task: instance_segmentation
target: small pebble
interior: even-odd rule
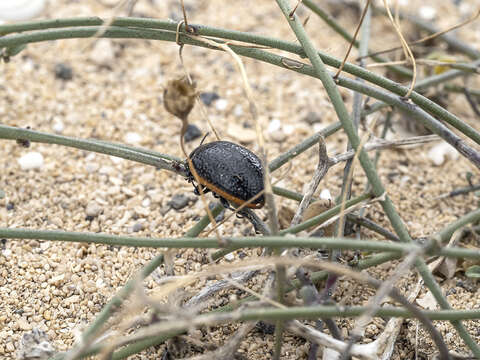
[[[93,218],[97,216],[102,212],[102,208],[100,206],[96,201],[92,200],[87,204],[85,212],[88,217]]]
[[[22,170],[39,169],[43,167],[44,163],[44,159],[42,155],[38,152],[29,152],[18,159],[18,162]]]
[[[432,20],[436,17],[437,11],[434,7],[430,6],[421,6],[419,10],[419,14],[422,19],[430,21]]]
[[[456,160],[459,155],[455,148],[448,144],[444,142],[438,144],[431,148],[428,154],[429,159],[433,162],[433,164],[437,166],[441,166],[445,161],[447,157],[452,160]]]
[[[72,79],[73,77],[73,69],[68,65],[63,63],[59,63],[55,65],[54,70],[55,76],[58,80],[59,79],[67,81]]]
[[[6,210],[9,211],[14,209],[14,204],[12,203],[8,203],[6,206]]]
[[[243,108],[240,104],[236,104],[238,105],[235,105],[233,112],[234,116],[239,117],[241,117],[243,114]]]
[[[311,111],[302,119],[303,121],[311,125],[316,124],[314,123],[319,123],[321,122],[321,118],[319,114],[316,112]]]
[[[99,166],[99,164],[94,162],[88,162],[85,166],[85,170],[89,173],[94,173],[98,170]]]
[[[144,228],[144,227],[143,223],[135,223],[133,226],[132,231],[134,232],[138,232],[143,230]]]
[[[175,194],[172,198],[167,204],[171,207],[176,210],[180,210],[187,206],[189,202],[191,199],[187,196],[184,194]]]
[[[219,99],[215,102],[215,106],[218,111],[222,111],[226,110],[226,109],[228,105],[228,101],[225,99]]]
[[[194,140],[202,136],[202,132],[201,131],[196,125],[192,124],[188,124],[184,137],[185,142],[189,142]]]
[[[40,14],[43,10],[45,6],[45,0],[30,0],[18,1],[13,2],[5,1],[0,2],[0,20],[13,21],[21,21],[28,20],[35,17]]]
[[[62,133],[64,129],[64,125],[63,122],[59,121],[55,121],[52,128],[53,129],[55,133]]]
[[[230,262],[234,260],[235,258],[234,254],[233,253],[229,253],[225,255],[224,258],[225,260]]]
[[[267,132],[272,133],[281,129],[282,125],[280,120],[278,119],[274,119],[270,121],[267,130]]]
[[[282,142],[286,140],[287,139],[287,135],[282,131],[280,130],[279,130],[272,132],[270,135],[271,139],[276,142]]]
[[[139,144],[142,140],[142,136],[139,134],[135,132],[128,132],[124,137],[124,141],[129,144]]]
[[[320,199],[327,200],[333,200],[332,196],[329,190],[330,189],[322,189],[321,193],[320,194]]]
[[[215,92],[204,92],[199,95],[200,97],[200,98],[205,105],[209,106],[216,100],[220,99],[220,96]]]
[[[90,52],[90,59],[98,65],[108,66],[114,62],[115,58],[114,49],[111,41],[107,39],[98,39],[95,43],[94,48]]]

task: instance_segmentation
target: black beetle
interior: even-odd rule
[[[203,193],[212,191],[217,198],[218,196],[225,207],[230,208],[228,201],[240,206],[262,191],[264,187],[263,167],[259,158],[249,150],[241,146],[231,142],[225,141],[215,141],[200,146],[193,150],[189,156],[196,171],[199,177],[200,184],[196,186],[194,177],[187,163],[186,162],[187,176],[187,180],[194,184],[195,190],[195,194],[199,195],[199,191],[198,186],[202,186]],[[244,206],[251,208],[260,209],[264,204],[264,196],[262,195]]]

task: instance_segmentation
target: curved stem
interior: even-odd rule
[[[0,34],[8,34],[13,32],[39,30],[34,33],[8,35],[0,38],[0,48],[36,42],[61,39],[90,37],[98,33],[99,25],[103,25],[103,20],[96,17],[89,18],[65,19],[29,22],[12,25],[0,26]],[[150,19],[126,18],[117,18],[112,22],[112,26],[106,29],[100,36],[110,38],[135,38],[170,41],[175,42],[177,24],[172,22]],[[189,25],[194,28],[197,35],[208,36],[238,41],[275,48],[305,57],[305,53],[301,46],[282,40],[264,36],[236,31],[221,29],[200,25]],[[411,95],[411,100],[425,110],[438,117],[468,136],[478,144],[480,144],[480,133],[470,126],[437,104],[414,91]],[[408,92],[408,88],[398,84],[393,81],[347,62],[343,70],[403,97]],[[341,65],[341,61],[327,54],[315,50],[325,64],[337,68]],[[181,33],[180,37],[181,43],[205,47],[203,43],[196,41]],[[78,28],[63,28],[56,30],[41,30],[65,26],[74,26]],[[458,77],[463,72],[455,70]],[[238,47],[231,46],[236,53]],[[479,65],[475,62],[471,65]],[[86,25],[92,27],[81,27]],[[183,32],[184,27],[180,27]]]

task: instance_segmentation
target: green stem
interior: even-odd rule
[[[106,29],[100,36],[110,38],[135,38],[170,41],[176,41],[176,23],[151,19],[117,18],[113,21],[112,26]],[[59,20],[59,24],[65,23],[69,26],[80,26],[76,28],[72,28],[53,30],[39,30],[35,33],[18,34],[5,36],[0,39],[0,48],[17,46],[23,44],[51,40],[88,37],[98,35],[98,30],[105,30],[101,26],[79,27],[83,25],[100,25],[104,22],[98,18],[79,18],[77,19],[67,19]],[[245,42],[274,48],[296,54],[303,57],[305,53],[301,46],[277,39],[258,35],[203,26],[195,26],[198,35],[209,36]],[[459,130],[480,145],[480,134],[473,128],[434,102],[413,91],[410,97],[412,101],[421,107]],[[349,63],[346,63],[344,70],[367,81],[386,89],[398,95],[403,96],[408,92],[407,88],[381,76]],[[26,29],[42,29],[58,26],[54,19],[44,22],[29,22],[15,25],[16,31],[22,31],[22,26]],[[340,67],[341,61],[327,54],[319,52],[320,57],[329,66]],[[212,48],[188,37],[181,33],[180,38],[182,43]],[[0,26],[0,33],[7,33],[12,32],[13,27],[9,26]],[[129,26],[141,28],[122,28],[118,26]],[[238,47],[232,46],[235,51],[239,54]],[[167,31],[151,30],[152,28],[168,30]],[[257,49],[243,49],[248,51]],[[460,74],[459,70],[453,70]],[[184,31],[183,26],[180,31]],[[474,61],[473,65],[477,65]]]
[[[28,140],[35,142],[61,145],[75,148],[114,156],[130,160],[164,169],[178,173],[182,173],[172,165],[171,161],[179,161],[180,159],[172,156],[163,154],[150,150],[137,148],[119,144],[115,144],[104,141],[89,139],[81,139],[58,135],[44,133],[32,130],[8,126],[0,124],[0,138],[13,140],[18,139]]]
[[[99,244],[121,246],[176,249],[183,248],[214,249],[219,247],[216,237],[204,238],[183,237],[179,238],[158,238],[122,236],[93,233],[69,232],[65,231],[0,228],[0,237],[10,239],[30,239]],[[404,243],[368,240],[356,240],[348,238],[293,237],[275,236],[263,236],[261,237],[224,237],[227,244],[227,249],[231,250],[243,248],[250,248],[263,247],[275,249],[291,248],[331,249],[346,250],[379,251],[393,252],[397,256],[401,256],[413,249],[420,249],[420,245]],[[456,247],[447,247],[443,248],[429,247],[426,251],[426,255],[434,255],[450,257],[477,259],[480,255],[480,250]]]

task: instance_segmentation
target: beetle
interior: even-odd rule
[[[264,181],[263,168],[260,159],[252,152],[246,148],[234,143],[226,141],[214,141],[200,146],[193,150],[189,156],[193,166],[197,173],[199,178],[199,184],[195,185],[195,179],[187,161],[186,162],[187,181],[191,182],[195,188],[194,193],[199,196],[199,185],[204,193],[211,191],[215,197],[218,197],[224,207],[231,209],[229,202],[239,206],[243,204],[264,190]],[[263,207],[264,203],[264,196],[261,195],[244,206],[256,209]]]

